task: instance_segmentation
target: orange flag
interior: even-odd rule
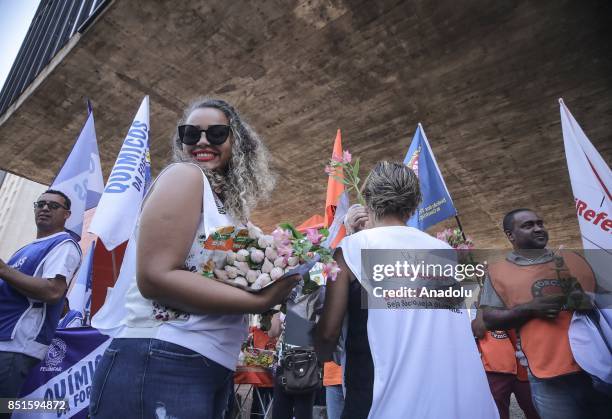
[[[324,225],[326,228],[330,226],[333,221],[335,212],[340,195],[344,192],[344,184],[330,176],[329,175],[328,182],[325,209]],[[341,141],[341,130],[338,129],[333,149],[333,155],[342,156],[343,151]],[[342,172],[340,171],[336,174],[343,176]]]

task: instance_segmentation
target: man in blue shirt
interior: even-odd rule
[[[37,239],[21,248],[6,263],[0,258],[0,398],[14,398],[18,396],[22,385],[31,368],[44,358],[59,321],[67,288],[80,264],[81,254],[79,246],[63,228],[70,214],[70,199],[61,192],[47,189],[34,204],[34,213],[37,230]]]

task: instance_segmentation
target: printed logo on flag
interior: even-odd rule
[[[63,371],[60,365],[63,361],[66,355],[67,346],[64,340],[58,338],[54,338],[48,348],[48,350],[44,360],[44,366],[41,366],[41,371],[50,372],[50,371],[59,372]]]
[[[419,146],[410,159],[406,165],[407,166],[413,170],[417,176],[418,177],[419,175],[418,168],[418,161],[420,154],[421,150],[421,146],[419,144]]]

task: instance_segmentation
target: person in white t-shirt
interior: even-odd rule
[[[158,177],[145,199],[136,234],[129,242],[137,244],[135,255],[128,247],[122,270],[136,272],[129,277],[124,300],[126,314],[96,370],[92,388],[90,414],[92,418],[140,417],[221,418],[233,389],[233,377],[242,343],[247,335],[246,313],[260,313],[283,301],[300,279],[295,276],[278,281],[258,293],[250,293],[203,276],[209,264],[226,257],[227,248],[219,244],[221,235],[245,223],[256,202],[268,196],[274,182],[268,167],[267,153],[261,140],[226,101],[205,98],[195,102],[187,108],[173,141],[176,164],[169,165]],[[91,324],[99,328],[97,314]]]
[[[64,296],[81,261],[81,249],[68,232],[64,231],[64,225],[70,214],[71,201],[64,193],[54,190],[46,190],[34,204],[34,214],[37,231],[37,238],[13,254],[7,263],[0,259],[0,397],[12,398],[17,397],[22,385],[31,369],[46,356],[47,350],[55,333],[62,312]]]
[[[471,331],[469,319],[466,312],[460,309],[428,309],[362,308],[362,292],[373,292],[362,274],[362,251],[375,249],[443,251],[452,249],[447,244],[406,224],[417,208],[421,198],[418,178],[411,169],[400,163],[382,161],[374,166],[363,186],[366,214],[354,212],[349,223],[365,229],[345,237],[340,243],[334,256],[341,269],[336,280],[327,282],[326,299],[322,315],[315,332],[315,347],[322,362],[330,360],[340,334],[344,317],[348,316],[348,329],[345,342],[344,381],[346,393],[342,419],[431,418],[496,418],[498,415]]]

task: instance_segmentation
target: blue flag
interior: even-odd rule
[[[79,240],[83,229],[84,211],[96,207],[101,196],[104,186],[96,137],[93,113],[90,111],[86,122],[73,148],[50,188],[64,192],[71,199],[71,214],[66,223],[66,230]]]
[[[455,208],[423,129],[422,125],[419,123],[411,144],[404,161],[404,164],[414,170],[419,179],[422,197],[422,201],[413,217],[408,221],[407,225],[423,231],[429,227],[442,221],[450,217],[456,216],[457,212]]]

